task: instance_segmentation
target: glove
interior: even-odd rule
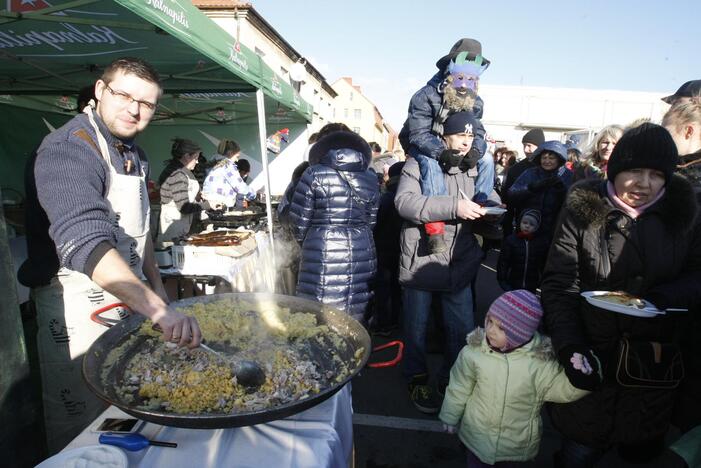
[[[594,391],[601,385],[603,378],[600,361],[593,351],[586,346],[578,345],[567,345],[558,354],[559,360],[565,371],[567,378],[573,386],[583,390]]]
[[[449,425],[444,423],[443,426],[443,430],[448,433],[450,434],[454,434],[456,431],[456,426],[454,425]]]
[[[551,176],[544,179],[529,183],[527,187],[529,191],[534,192],[538,192],[544,190],[561,182],[558,176]]]
[[[470,169],[474,168],[481,157],[480,153],[477,149],[473,147],[462,159],[458,167],[462,172],[466,172]]]
[[[440,165],[443,169],[445,171],[452,167],[457,167],[460,163],[463,158],[459,153],[459,150],[445,149],[440,155],[438,160]]]

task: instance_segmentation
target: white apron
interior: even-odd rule
[[[183,214],[177,207],[174,201],[170,202],[161,206],[158,242],[160,245],[164,242],[171,242],[175,238],[186,235],[190,230],[194,218],[196,213]],[[188,201],[192,203],[196,203],[196,198],[200,188],[198,181],[192,178],[188,178]]]
[[[83,273],[61,268],[50,284],[32,291],[37,310],[38,331],[37,336],[43,391],[44,413],[48,448],[51,453],[57,453],[106,408],[106,404],[89,391],[81,375],[82,357],[89,347],[107,328],[92,321],[90,315],[93,311],[121,301],[102,289]],[[91,111],[85,110],[97,135],[100,154],[95,156],[104,158],[109,168],[106,191],[106,200],[111,209],[110,219],[118,228],[116,249],[137,277],[144,279],[142,269],[145,246],[149,229],[149,202],[146,189],[146,178],[142,167],[140,176],[131,176],[118,174],[111,163],[107,144],[94,121]],[[116,309],[102,316],[110,318],[123,318],[124,310]]]

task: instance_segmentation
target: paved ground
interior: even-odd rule
[[[425,415],[417,411],[410,402],[399,367],[381,369],[366,368],[353,382],[354,428],[356,468],[373,468],[466,467],[465,453],[457,437],[442,432],[440,423],[436,417]],[[494,269],[498,252],[490,251],[478,276],[476,324],[482,323],[489,304],[502,292],[496,283]],[[553,454],[559,446],[559,437],[544,414],[544,434],[539,455],[536,460],[525,466],[540,467],[551,467]],[[620,460],[612,450],[597,466],[601,468],[621,468],[630,466],[649,468],[669,468],[677,466],[669,455],[647,465],[630,465]],[[435,370],[439,366],[442,356],[438,354],[429,354],[429,362]],[[401,337],[397,330],[392,337],[386,338],[373,338],[374,346]]]

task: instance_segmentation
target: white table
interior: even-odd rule
[[[180,268],[173,267],[160,269],[161,273],[174,275],[205,276],[216,276],[222,278],[228,282],[234,292],[272,291],[275,287],[276,272],[273,263],[268,232],[258,232],[254,234],[257,245],[256,250],[250,254],[238,259],[231,259],[223,264],[202,262],[190,264],[187,263]]]
[[[152,446],[138,452],[126,452],[130,467],[207,468],[233,467],[268,468],[321,468],[325,467],[344,468],[349,466],[353,440],[351,390],[350,383],[332,397],[316,406],[288,418],[259,425],[238,428],[207,430],[175,428],[146,423],[140,432],[149,439],[178,443],[178,448],[169,448]],[[131,417],[112,405],[63,450],[97,444],[99,434],[94,432],[105,417],[116,418]]]

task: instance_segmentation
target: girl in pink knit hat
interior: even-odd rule
[[[485,329],[478,328],[467,336],[467,344],[460,353],[452,369],[439,418],[443,421],[445,430],[458,436],[468,450],[468,467],[511,466],[534,459],[538,452],[542,429],[540,411],[545,401],[565,403],[577,400],[589,392],[573,387],[556,359],[549,339],[536,331],[543,313],[538,297],[526,290],[515,290],[502,295],[492,303],[485,319]],[[586,375],[593,372],[600,366],[592,365],[584,355],[573,356],[573,365]]]

